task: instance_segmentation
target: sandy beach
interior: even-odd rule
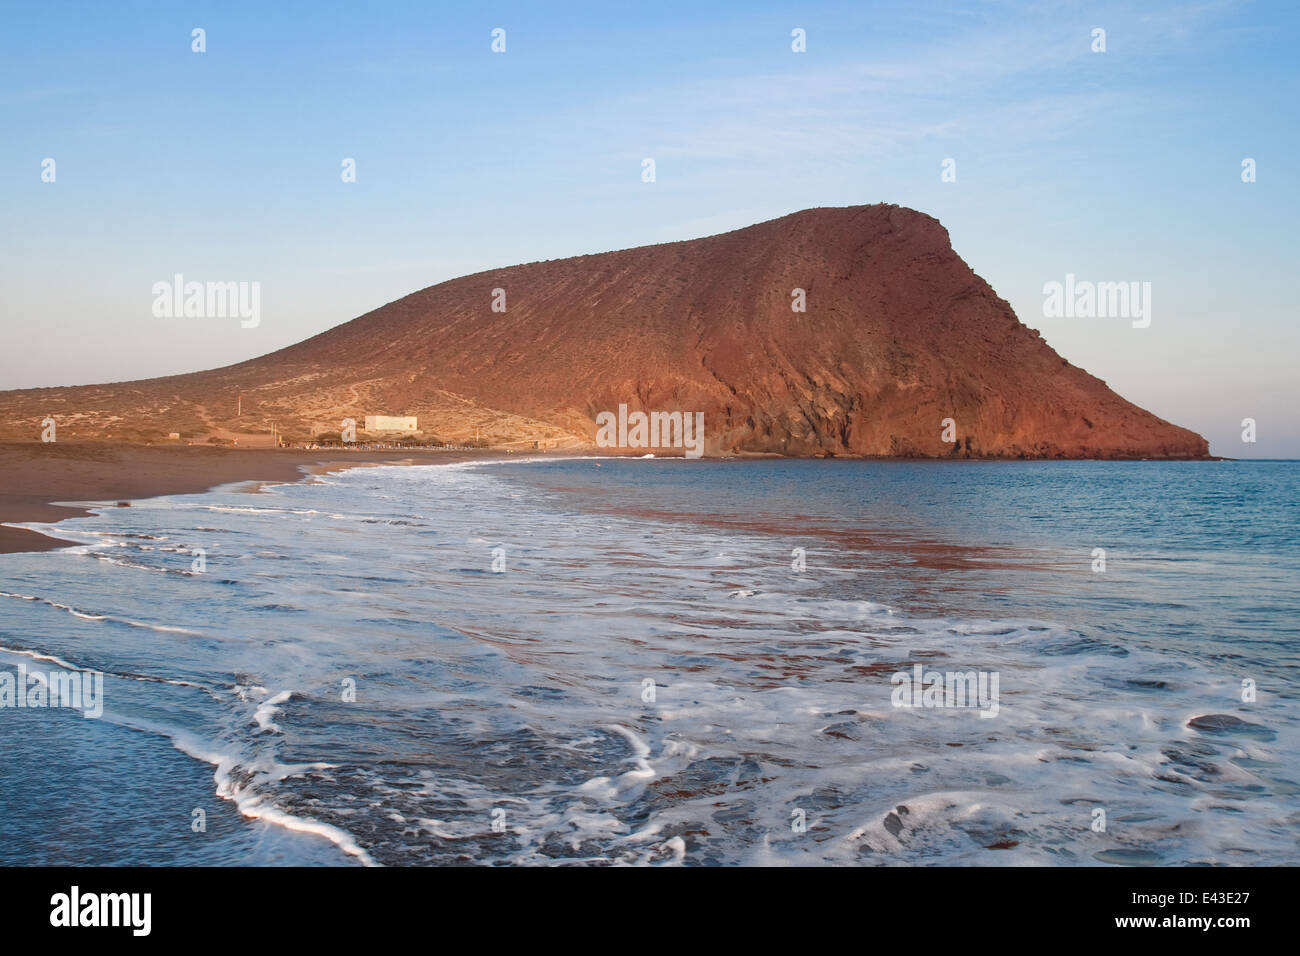
[[[242,449],[196,446],[159,446],[95,443],[0,443],[0,553],[42,551],[68,546],[68,542],[27,529],[10,527],[10,523],[53,522],[90,513],[83,508],[60,505],[54,502],[122,502],[163,495],[196,493],[234,482],[288,482],[337,469],[372,464],[422,463],[429,464],[512,457],[499,451],[451,451],[412,449],[340,451],[336,450]]]

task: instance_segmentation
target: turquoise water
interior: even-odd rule
[[[1300,800],[1297,611],[1300,607],[1300,465],[1280,462],[1104,463],[578,460],[359,469],[307,484],[156,499],[59,524],[77,548],[0,558],[0,670],[86,668],[106,673],[104,717],[90,721],[69,710],[0,710],[0,862],[292,863],[686,863],[1009,864],[1296,863]],[[996,707],[896,706],[897,676],[974,672],[997,680]]]

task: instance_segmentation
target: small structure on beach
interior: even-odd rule
[[[417,432],[417,418],[413,416],[395,416],[367,415],[364,419],[364,431],[369,432]]]

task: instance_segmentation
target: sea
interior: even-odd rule
[[[70,548],[0,557],[0,674],[14,675],[8,699],[0,682],[0,864],[299,865],[1251,865],[1300,863],[1300,462],[1158,462],[544,459],[355,468],[307,481],[142,500],[57,524]],[[98,706],[18,706],[20,671],[30,695],[57,679],[103,675]]]

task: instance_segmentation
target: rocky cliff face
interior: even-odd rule
[[[229,368],[120,385],[13,392],[0,395],[5,417],[74,414],[90,433],[114,415],[122,422],[134,413],[146,431],[237,432],[232,396],[242,392],[246,411],[279,421],[282,434],[298,437],[338,429],[341,418],[373,414],[418,415],[422,430],[448,440],[481,435],[491,441],[551,439],[574,445],[594,443],[598,413],[617,409],[703,412],[707,454],[1195,458],[1209,454],[1205,439],[1143,411],[1055,353],[952,249],[945,228],[929,216],[895,205],[808,210],[714,237],[511,267],[468,276],[425,289],[289,348]],[[797,288],[803,290],[806,312],[791,310]]]

